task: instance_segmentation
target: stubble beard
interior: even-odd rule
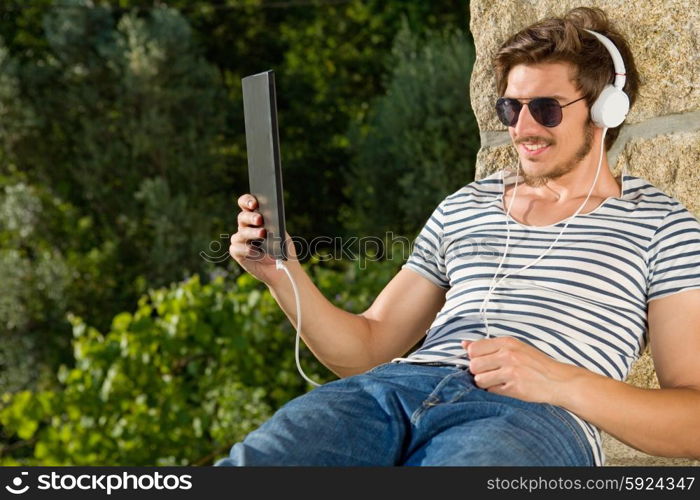
[[[519,162],[518,168],[525,184],[533,188],[545,186],[551,180],[557,179],[570,172],[588,155],[592,148],[594,135],[593,132],[593,126],[589,121],[585,127],[583,145],[576,151],[572,157],[558,164],[549,172],[543,175],[530,175],[526,173]]]

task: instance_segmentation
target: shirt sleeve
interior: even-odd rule
[[[444,215],[441,203],[433,212],[428,220],[414,241],[412,252],[407,261],[402,267],[410,269],[422,275],[435,284],[445,289],[450,289],[449,280],[446,273],[443,232],[443,225]]]
[[[700,223],[696,217],[685,208],[682,204],[678,203],[666,216],[654,236],[649,248],[649,265],[647,302],[682,291],[700,288]]]

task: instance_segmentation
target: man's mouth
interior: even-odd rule
[[[543,142],[524,142],[519,144],[519,148],[525,155],[529,156],[534,155],[538,155],[549,149],[550,144]]]

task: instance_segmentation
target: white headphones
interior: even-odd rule
[[[601,128],[614,128],[620,125],[624,121],[629,110],[629,99],[623,90],[626,80],[626,72],[623,60],[619,51],[610,39],[592,30],[585,29],[583,30],[593,35],[606,47],[612,58],[614,66],[615,75],[614,84],[607,84],[601,93],[591,107],[591,117],[594,123]]]

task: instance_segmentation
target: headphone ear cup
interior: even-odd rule
[[[629,98],[623,91],[617,88],[612,85],[608,84],[603,90],[597,99],[593,104],[590,111],[592,121],[598,126],[602,128],[614,128],[620,125],[624,121],[629,110]]]

